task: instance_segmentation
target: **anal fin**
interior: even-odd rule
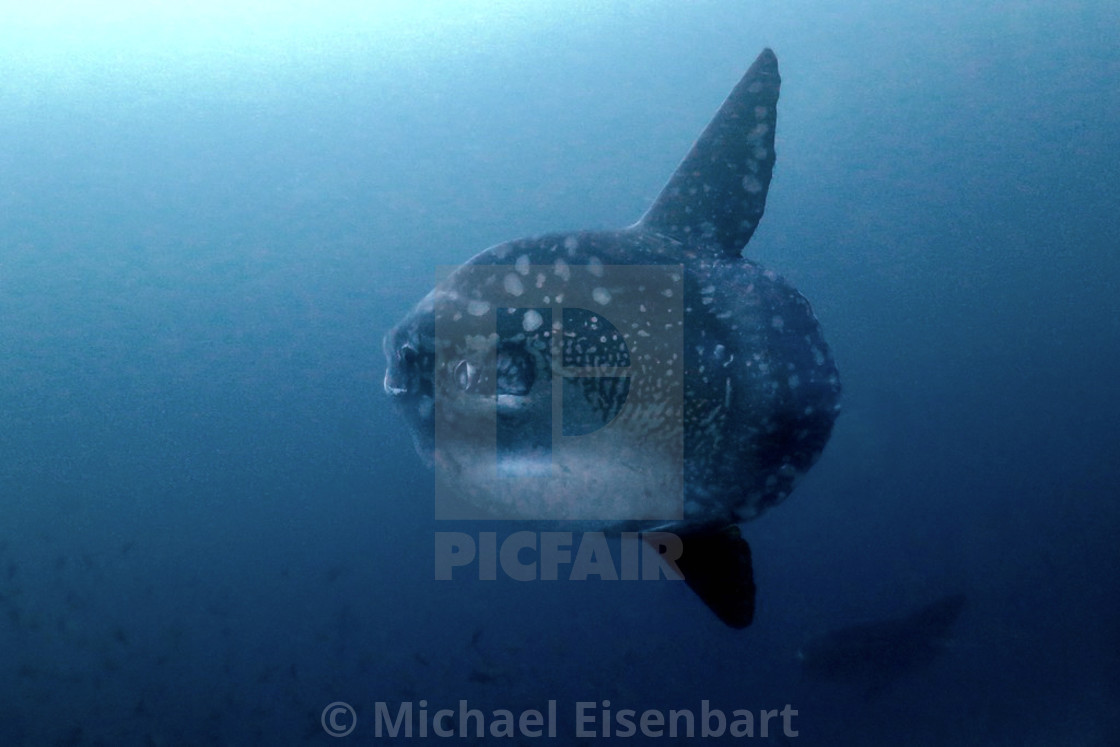
[[[754,616],[756,586],[753,579],[753,569],[750,547],[735,524],[718,530],[686,534],[681,537],[683,548],[676,564],[688,585],[715,614],[729,627],[740,629],[750,625]]]

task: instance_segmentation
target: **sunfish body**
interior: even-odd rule
[[[572,522],[579,528],[624,531],[658,528],[682,536],[685,550],[678,563],[687,582],[727,624],[742,628],[752,619],[754,590],[749,549],[735,527],[782,501],[823,451],[839,409],[840,384],[836,367],[807,300],[778,275],[741,256],[762,215],[775,160],[774,137],[780,80],[774,53],[765,49],[741,80],[643,218],[633,226],[617,231],[576,231],[515,240],[483,251],[444,279],[384,339],[388,363],[383,385],[408,424],[419,454],[436,470],[437,491],[494,518]]]

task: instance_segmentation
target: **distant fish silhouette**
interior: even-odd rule
[[[951,627],[965,606],[967,598],[962,594],[953,594],[938,600],[903,618],[856,625],[828,632],[807,641],[799,652],[804,676],[809,679],[848,682],[865,688],[868,696],[874,696],[905,674],[927,667],[944,648]]]

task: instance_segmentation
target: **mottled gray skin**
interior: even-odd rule
[[[596,506],[630,519],[589,522],[583,528],[700,528],[749,520],[784,499],[823,451],[839,408],[839,375],[807,300],[783,279],[740,255],[762,215],[774,161],[773,143],[779,80],[776,58],[766,49],[743,78],[641,222],[619,231],[561,233],[512,241],[483,251],[437,286],[385,339],[385,386],[410,428],[418,453],[436,469],[437,479],[468,503],[499,517],[537,519],[545,507],[550,518],[582,518],[581,508]],[[612,378],[582,379],[565,394],[564,417],[592,429],[611,423],[611,441],[549,457],[555,401],[545,382],[556,381],[561,363],[606,372],[625,365],[637,390],[621,393]],[[558,295],[565,305],[610,314],[625,305],[678,312],[683,322],[683,348],[632,328],[605,328],[598,318],[565,321],[562,344],[549,342],[553,326],[524,310],[555,308]],[[476,331],[440,339],[435,333],[450,321],[469,324],[483,310],[517,308],[499,347],[481,320]],[[544,493],[533,480],[495,479],[492,469],[495,417],[504,435],[499,458],[508,474],[527,475],[549,459],[561,477]],[[620,266],[666,266],[667,288],[622,281]],[[684,513],[669,522],[665,518],[682,491]],[[683,424],[683,446],[673,443],[673,424]],[[672,377],[660,375],[671,368],[682,385],[672,392]]]

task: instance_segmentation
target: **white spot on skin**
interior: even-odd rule
[[[593,276],[598,278],[603,276],[603,265],[601,261],[598,257],[593,256],[589,258],[587,267],[589,271]]]
[[[503,280],[503,286],[507,293],[516,297],[522,295],[524,288],[521,280],[516,273],[508,273]]]
[[[780,316],[775,316],[772,318],[771,325],[772,327],[779,330],[784,328],[784,319]]]
[[[490,309],[490,305],[488,302],[480,300],[472,300],[468,302],[467,309],[468,314],[476,317],[485,315]]]
[[[567,263],[562,258],[558,258],[554,264],[554,272],[560,279],[566,283],[570,280],[570,269]]]
[[[601,305],[606,305],[610,303],[611,299],[611,294],[607,289],[600,287],[595,287],[592,292],[592,297],[595,302]]]
[[[794,374],[788,378],[788,384],[791,389],[796,389],[800,384],[800,379],[798,375]]]
[[[520,275],[527,276],[530,271],[530,260],[528,255],[520,255],[515,263],[515,268]]]
[[[747,137],[748,142],[759,140],[768,134],[770,130],[769,123],[761,122],[754,127]]]
[[[754,175],[749,174],[743,177],[742,182],[743,189],[750,194],[757,194],[762,191],[763,188],[761,183]]]
[[[522,321],[522,326],[525,332],[532,332],[538,329],[543,323],[543,317],[538,311],[531,309],[524,314]]]
[[[579,240],[574,236],[567,236],[564,241],[564,246],[567,251],[571,253],[577,250],[579,246]]]

